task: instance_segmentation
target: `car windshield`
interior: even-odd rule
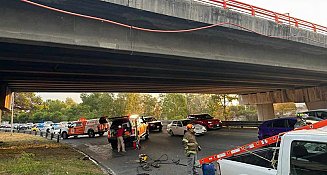
[[[213,117],[212,117],[208,114],[204,114],[200,115],[189,115],[189,118],[194,119],[213,119]]]

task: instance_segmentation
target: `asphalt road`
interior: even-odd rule
[[[151,159],[157,159],[164,154],[167,154],[168,160],[164,163],[170,163],[174,160],[180,160],[180,164],[186,164],[187,160],[184,154],[182,143],[182,136],[169,136],[165,131],[161,132],[152,132],[150,136],[149,140],[142,140],[141,143],[142,148],[139,150],[134,150],[131,148],[127,148],[126,153],[118,153],[117,151],[113,151],[107,141],[106,136],[93,138],[84,137],[70,138],[63,141],[84,152],[92,157],[105,167],[114,171],[118,175],[136,175],[139,173],[147,173],[151,175],[170,175],[174,174],[179,175],[186,174],[186,167],[181,165],[171,164],[163,164],[158,168],[151,167],[151,171],[145,171],[141,168],[136,168],[140,165],[138,162],[138,155],[143,153],[148,155]],[[209,131],[203,136],[196,137],[203,150],[198,155],[198,159],[211,155],[248,143],[257,139],[257,129],[233,129],[229,130],[225,128],[220,130]],[[165,155],[162,159],[166,159]],[[200,168],[198,172],[201,172]]]

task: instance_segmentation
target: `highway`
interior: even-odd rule
[[[108,169],[110,169],[118,175],[136,175],[139,173],[147,173],[151,175],[163,175],[182,174],[186,174],[186,167],[182,165],[170,164],[163,164],[158,168],[150,167],[150,171],[145,171],[141,168],[139,168],[138,155],[141,154],[147,154],[152,159],[158,159],[162,154],[167,154],[169,160],[163,163],[171,163],[173,158],[174,161],[179,160],[181,164],[186,164],[187,160],[184,155],[181,136],[169,136],[165,130],[162,132],[151,132],[150,139],[141,141],[142,148],[139,150],[134,150],[131,148],[127,148],[126,153],[118,153],[117,151],[113,151],[107,141],[107,136],[92,138],[84,137],[72,138],[62,141],[67,143],[89,155],[102,165]],[[198,154],[198,158],[204,157],[224,151],[234,147],[248,143],[257,139],[257,129],[230,129],[224,128],[220,130],[209,131],[203,136],[196,137],[203,150]],[[166,159],[165,155],[162,159]],[[136,172],[138,168],[140,172]],[[201,172],[200,168],[198,172]]]

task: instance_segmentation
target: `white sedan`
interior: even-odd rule
[[[190,123],[191,123],[191,121],[187,119],[183,120],[175,120],[171,122],[171,123],[167,125],[167,133],[172,136],[175,135],[184,135],[184,134],[187,130],[186,125]],[[199,124],[194,124],[193,126],[195,127],[194,132],[195,130],[195,135],[202,135],[207,132],[206,128],[203,126]]]

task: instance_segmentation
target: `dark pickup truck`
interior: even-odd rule
[[[158,130],[160,133],[162,130],[162,126],[163,128],[162,122],[157,120],[155,117],[149,116],[147,117],[143,117],[143,120],[148,123],[148,125],[149,131]]]

